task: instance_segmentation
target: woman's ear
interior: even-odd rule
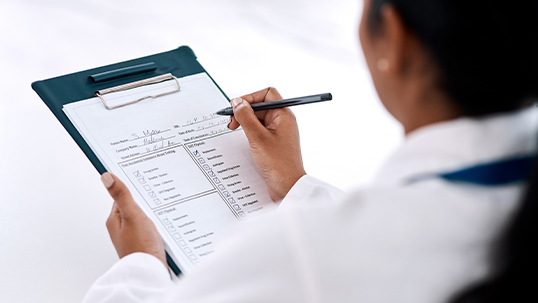
[[[385,61],[378,61],[378,68],[384,68],[385,72],[393,74],[400,74],[405,68],[406,54],[410,50],[407,50],[408,44],[407,40],[410,33],[407,28],[400,14],[392,4],[384,4],[380,10],[380,17],[382,25],[380,29],[381,33],[378,42],[379,60],[387,60]]]
[[[407,26],[398,10],[393,5],[387,4],[381,8],[380,13],[383,25],[382,31],[384,36],[382,40],[383,46],[382,52],[387,60],[388,66],[386,71],[395,75],[403,75],[408,76],[412,73],[424,71],[424,67],[433,67],[430,63],[431,59],[429,54],[417,35]]]

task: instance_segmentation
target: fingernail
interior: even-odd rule
[[[108,189],[112,187],[114,183],[114,180],[112,176],[108,173],[105,173],[101,175],[101,180],[105,187]]]
[[[233,108],[235,108],[243,102],[243,99],[239,98],[234,98],[233,100],[232,98],[231,104]]]
[[[227,125],[227,128],[229,128],[232,121],[232,116],[231,118],[230,116],[229,121]]]

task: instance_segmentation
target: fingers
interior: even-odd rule
[[[263,110],[265,111],[260,111],[254,112],[255,115],[261,123],[265,125],[265,121],[264,121],[266,117],[268,112],[273,111],[271,110]],[[233,130],[237,129],[240,125],[240,124],[235,117],[235,115],[234,115],[230,117],[230,120],[228,124],[228,128],[232,130]]]
[[[255,114],[249,103],[241,98],[236,98],[231,101],[232,108],[233,107],[235,123],[237,123],[241,125],[246,135],[250,142],[256,138],[262,136],[268,132],[257,116]],[[233,122],[229,124],[233,124]]]
[[[106,226],[110,233],[111,231],[119,229],[121,226],[121,215],[118,208],[116,203],[113,203],[113,206],[110,214],[106,222]]]
[[[282,97],[275,87],[269,87],[262,90],[249,94],[243,96],[240,98],[251,104],[256,103],[271,101],[281,100]],[[235,109],[234,112],[234,116],[230,116],[230,121],[228,124],[228,129],[234,130],[238,128],[240,124],[235,117]],[[268,111],[259,111],[255,113],[259,120],[264,120]]]
[[[280,132],[285,131],[290,131],[295,129],[295,125],[297,124],[295,114],[288,108],[278,108],[280,109],[275,109],[268,113],[267,116],[266,121],[271,121],[265,125],[266,129],[275,131],[280,128]]]
[[[115,207],[112,209],[111,218],[115,212],[116,213],[121,216],[121,219],[127,219],[132,216],[139,215],[142,211],[135,202],[133,198],[128,189],[122,181],[114,175],[110,173],[104,173],[101,177],[102,182],[107,189],[109,193],[114,200]]]
[[[253,103],[272,101],[280,100],[283,98],[282,97],[275,87],[269,87],[262,90],[249,94],[242,96],[243,99],[252,104]]]

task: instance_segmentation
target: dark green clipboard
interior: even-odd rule
[[[198,61],[196,56],[190,47],[182,46],[174,50],[105,66],[44,80],[33,82],[32,87],[75,141],[100,174],[106,172],[106,170],[81,135],[63,112],[63,105],[93,97],[96,91],[170,73],[178,78],[200,73],[207,73]],[[167,260],[170,267],[177,276],[181,272],[167,252]],[[227,99],[229,99],[212,78],[208,75]]]

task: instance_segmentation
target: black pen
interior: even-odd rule
[[[250,104],[254,111],[259,111],[286,107],[298,105],[332,100],[332,96],[331,93],[322,94],[293,98],[274,101],[263,102]],[[226,115],[230,116],[233,115],[233,107],[226,107],[216,112],[216,114],[221,115]]]

